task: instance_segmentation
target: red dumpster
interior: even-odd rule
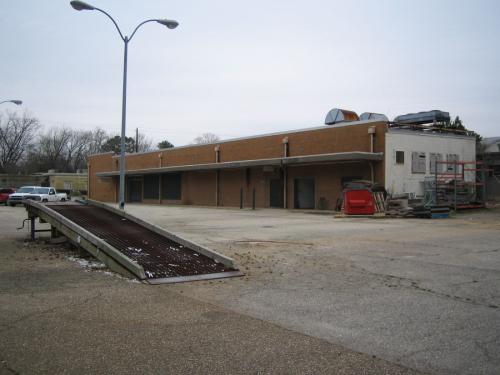
[[[345,214],[350,215],[373,215],[375,212],[375,206],[371,190],[367,189],[358,189],[354,190],[344,190],[344,210]]]

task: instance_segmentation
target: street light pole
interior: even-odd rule
[[[156,22],[161,24],[170,29],[174,29],[178,26],[178,22],[174,20],[164,19],[149,19],[142,22],[134,29],[130,37],[123,35],[117,23],[108,13],[103,10],[81,1],[74,0],[69,3],[74,9],[79,11],[84,10],[96,10],[104,14],[112,21],[124,43],[124,60],[123,81],[122,104],[122,118],[121,131],[120,154],[120,166],[119,189],[119,208],[124,210],[125,202],[125,156],[126,110],[127,73],[128,45],[139,28],[146,23],[151,22]]]
[[[122,118],[121,131],[120,166],[119,195],[119,203],[120,209],[124,209],[125,199],[125,148],[126,114],[126,102],[127,80],[127,70],[128,48],[128,44],[129,40],[127,36],[125,36],[124,41],[124,59],[123,82],[122,105]]]

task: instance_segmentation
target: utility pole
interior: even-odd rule
[[[135,152],[138,153],[138,128],[136,128],[136,132],[135,147]]]

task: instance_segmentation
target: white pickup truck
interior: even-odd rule
[[[63,202],[68,199],[66,193],[57,193],[53,187],[37,187],[30,193],[25,196],[25,199],[29,199],[37,201],[46,202],[62,201]]]
[[[15,193],[11,194],[10,195],[7,201],[7,204],[11,206],[15,206],[18,204],[22,204],[26,197],[32,193],[37,189],[43,187],[37,186],[24,186],[18,189],[17,189]]]

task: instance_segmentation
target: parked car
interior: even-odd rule
[[[22,204],[26,196],[33,192],[33,191],[38,188],[42,188],[39,186],[24,186],[20,188],[16,191],[16,192],[10,195],[7,201],[7,204],[11,206],[15,206],[18,204]]]
[[[38,187],[30,193],[25,196],[25,199],[31,199],[36,201],[47,202],[61,201],[63,202],[68,199],[66,193],[59,193],[52,187]]]
[[[10,195],[14,193],[15,193],[15,189],[11,188],[4,188],[0,189],[0,204],[2,203],[6,205]]]

